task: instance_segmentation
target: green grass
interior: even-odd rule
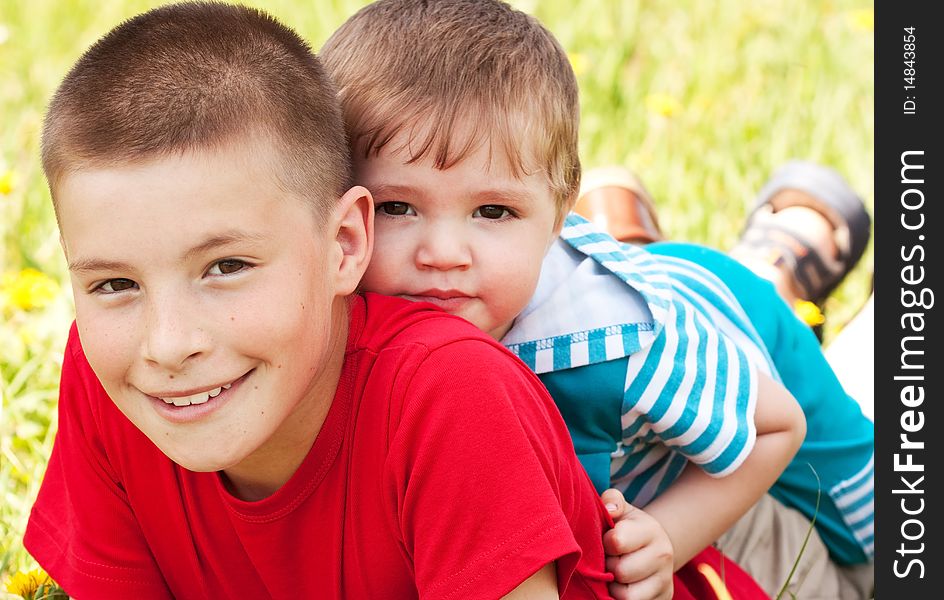
[[[747,204],[774,167],[792,157],[808,158],[836,167],[873,206],[873,36],[869,25],[872,3],[853,0],[672,1],[594,0],[567,2],[520,0],[514,4],[536,15],[557,35],[573,59],[582,90],[581,156],[585,167],[620,162],[641,174],[659,204],[661,221],[668,236],[728,249],[735,242]],[[0,300],[0,576],[35,565],[22,548],[21,537],[51,446],[55,425],[55,401],[60,358],[71,316],[68,282],[53,216],[38,162],[38,138],[44,106],[55,86],[81,51],[117,22],[158,3],[142,1],[62,0],[7,0],[0,5],[0,163],[0,275],[34,267],[59,283],[59,291],[48,305],[25,311]],[[254,2],[296,28],[316,48],[362,2],[335,0]],[[873,255],[870,248],[860,266],[829,302],[827,340],[868,296]],[[659,114],[646,107],[661,96],[670,115]],[[12,189],[4,193],[4,177],[12,179]]]

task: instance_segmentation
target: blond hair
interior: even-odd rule
[[[401,131],[410,135],[411,162],[430,154],[437,168],[445,169],[460,161],[484,141],[490,144],[489,151],[503,151],[515,176],[539,170],[544,172],[561,217],[572,207],[579,186],[580,172],[577,143],[579,116],[577,83],[566,54],[550,32],[535,19],[497,0],[378,0],[352,16],[329,39],[319,53],[339,92],[345,124],[352,152],[377,153]]]
[[[350,182],[350,160],[334,86],[308,45],[296,33],[260,10],[218,3],[188,2],[157,8],[123,22],[90,47],[68,73],[54,95],[45,118],[42,143],[43,166],[53,194],[58,181],[71,171],[146,160],[189,151],[210,149],[258,133],[277,150],[276,183],[311,199],[320,208],[330,207]]]

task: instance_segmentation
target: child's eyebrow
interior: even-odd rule
[[[407,185],[387,184],[381,184],[368,188],[372,195],[377,196],[413,196],[420,192],[416,189]]]
[[[237,243],[256,243],[264,240],[265,236],[255,233],[238,230],[231,230],[213,236],[184,252],[182,256],[183,260],[187,261],[206,252]],[[103,271],[122,271],[126,272],[133,271],[133,266],[125,262],[102,259],[89,258],[70,261],[68,265],[69,271],[76,273]]]
[[[69,271],[77,273],[101,271],[129,271],[133,268],[129,264],[118,261],[112,261],[100,259],[81,259],[83,260],[70,261],[68,265]]]
[[[477,201],[488,204],[494,204],[498,203],[505,204],[526,204],[534,201],[533,195],[524,190],[506,189],[489,189],[474,193],[473,198]]]
[[[261,241],[266,237],[260,234],[248,232],[240,230],[230,230],[211,237],[186,251],[183,255],[184,261],[189,260],[204,253],[218,248],[237,243],[256,243]]]

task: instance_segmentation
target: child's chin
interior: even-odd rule
[[[200,462],[178,461],[174,461],[182,467],[190,471],[197,472],[216,472],[224,470],[224,466],[216,464],[211,465],[206,463]]]
[[[231,457],[209,456],[204,455],[197,456],[187,453],[176,452],[172,449],[166,448],[161,448],[162,452],[166,455],[174,462],[183,468],[193,472],[218,472],[237,464],[241,460]]]

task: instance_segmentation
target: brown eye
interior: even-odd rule
[[[404,216],[414,214],[411,207],[408,203],[402,202],[391,201],[382,203],[377,207],[377,211],[392,216]]]
[[[497,205],[486,205],[479,207],[476,211],[477,215],[483,218],[493,220],[500,219],[511,213],[508,209],[503,206]]]
[[[247,265],[244,261],[233,259],[220,260],[212,266],[210,270],[210,274],[215,274],[226,275],[235,273],[245,268]]]
[[[102,283],[99,287],[100,290],[105,293],[116,293],[132,289],[136,286],[135,282],[129,279],[121,278],[116,278]]]

